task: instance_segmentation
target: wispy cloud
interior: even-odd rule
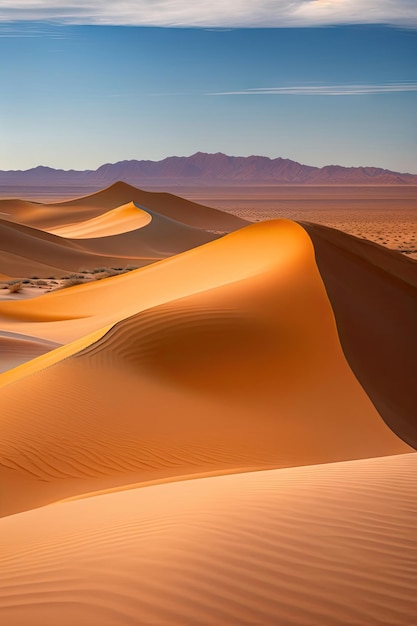
[[[70,38],[67,31],[65,31],[56,24],[31,22],[32,23],[20,22],[16,22],[10,23],[6,22],[2,22],[0,17],[0,38],[29,38],[46,37],[56,39],[68,39]]]
[[[87,24],[139,25],[173,27],[267,27],[312,26],[336,24],[382,23],[417,28],[417,0],[227,0],[125,0],[69,0],[64,4],[59,0],[2,0],[0,8],[0,22],[31,20],[53,20],[64,23]]]
[[[338,96],[355,95],[382,94],[400,92],[417,92],[417,82],[395,82],[397,83],[373,84],[354,84],[332,85],[310,85],[255,88],[245,89],[236,91],[218,92],[214,92],[206,94],[212,96],[245,95],[289,95],[312,96]]]

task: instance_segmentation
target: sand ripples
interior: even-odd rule
[[[30,610],[32,624],[53,625],[59,617],[60,623],[90,625],[93,614],[103,625],[158,624],[260,624],[329,625],[339,624],[408,626],[417,607],[415,595],[417,580],[417,501],[414,488],[417,475],[417,454],[201,479],[117,493],[47,507],[0,521],[0,530],[5,541],[0,590],[0,608],[9,624],[24,625],[23,610]]]

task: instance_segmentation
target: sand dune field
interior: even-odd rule
[[[278,219],[251,224],[238,217],[167,194],[144,192],[121,183],[81,199],[51,204],[2,200],[0,227],[0,423],[0,620],[8,626],[99,625],[304,625],[411,626],[416,613],[417,558],[416,483],[417,264],[405,256],[331,228],[305,221]]]

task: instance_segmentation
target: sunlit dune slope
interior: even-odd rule
[[[303,224],[313,241],[317,263],[334,311],[342,347],[350,365],[365,390],[388,425],[406,441],[417,448],[417,394],[416,390],[417,368],[417,262],[406,258],[398,253],[327,227],[311,224]]]
[[[195,203],[169,193],[158,193],[144,191],[122,182],[118,182],[103,190],[81,198],[49,205],[37,205],[34,211],[30,203],[20,208],[15,208],[11,211],[16,221],[40,228],[56,228],[97,217],[103,213],[132,201],[140,206],[193,227],[226,232],[239,229],[248,224],[245,220],[219,210]],[[3,211],[8,212],[6,200]]]
[[[414,623],[417,608],[417,499],[415,487],[417,476],[417,454],[191,480],[116,493],[53,505],[0,520],[1,551],[0,584],[0,612],[8,626],[70,626],[154,624],[170,626],[242,625],[331,626],[338,624],[406,626]]]
[[[307,249],[311,254],[311,244],[301,228],[288,221],[284,220],[254,225],[216,241],[139,270],[127,274],[50,293],[30,301],[0,303],[0,320],[3,328],[62,342],[76,339],[105,325],[116,322],[141,311],[170,301],[265,273],[274,268],[279,268],[281,272],[287,272],[286,265],[289,259],[300,254],[300,250]]]
[[[96,217],[77,224],[63,226],[49,230],[54,234],[71,239],[87,239],[113,235],[135,230],[144,226],[148,225],[152,218],[149,212],[143,210],[132,202],[130,202],[121,206],[106,212]]]
[[[34,315],[91,316],[102,310],[101,322],[140,309],[144,311],[122,321],[96,341],[85,339],[84,350],[71,356],[71,345],[66,348],[66,358],[43,370],[43,358],[10,372],[12,382],[1,389],[0,483],[4,494],[3,513],[26,509],[70,495],[136,482],[189,474],[260,467],[279,467],[401,453],[410,449],[384,424],[348,367],[340,347],[331,308],[315,264],[312,243],[302,227],[287,221],[256,224],[212,243],[134,273],[31,301],[25,312]],[[98,319],[86,317],[76,321],[87,331]]]
[[[41,277],[58,276],[68,271],[78,271],[81,267],[93,268],[108,265],[124,266],[128,263],[138,266],[142,266],[215,239],[216,235],[183,224],[154,213],[152,215],[130,203],[89,223],[83,223],[78,226],[78,232],[90,233],[91,238],[69,238],[23,225],[0,219],[0,257],[2,270],[12,276],[29,276],[35,273]]]

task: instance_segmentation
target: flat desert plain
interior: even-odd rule
[[[408,255],[417,260],[417,189],[414,185],[354,186],[339,186],[335,185],[321,186],[301,186],[281,185],[283,186],[205,188],[193,189],[182,187],[177,192],[185,197],[232,213],[252,222],[261,220],[283,218],[299,221],[306,221],[325,225],[338,229],[355,236],[366,239]]]
[[[414,230],[412,188],[406,188],[381,202],[377,191],[364,188],[336,202],[331,189],[318,188],[316,197],[287,188],[272,206],[268,189],[248,197],[235,189],[216,198],[214,191],[188,189],[188,199],[162,191],[146,192],[121,182],[75,199],[1,199],[0,204],[0,408],[0,618],[6,626],[176,625],[413,626],[417,613],[417,397],[417,261],[413,260],[411,227],[404,242],[395,218],[402,212]]]

